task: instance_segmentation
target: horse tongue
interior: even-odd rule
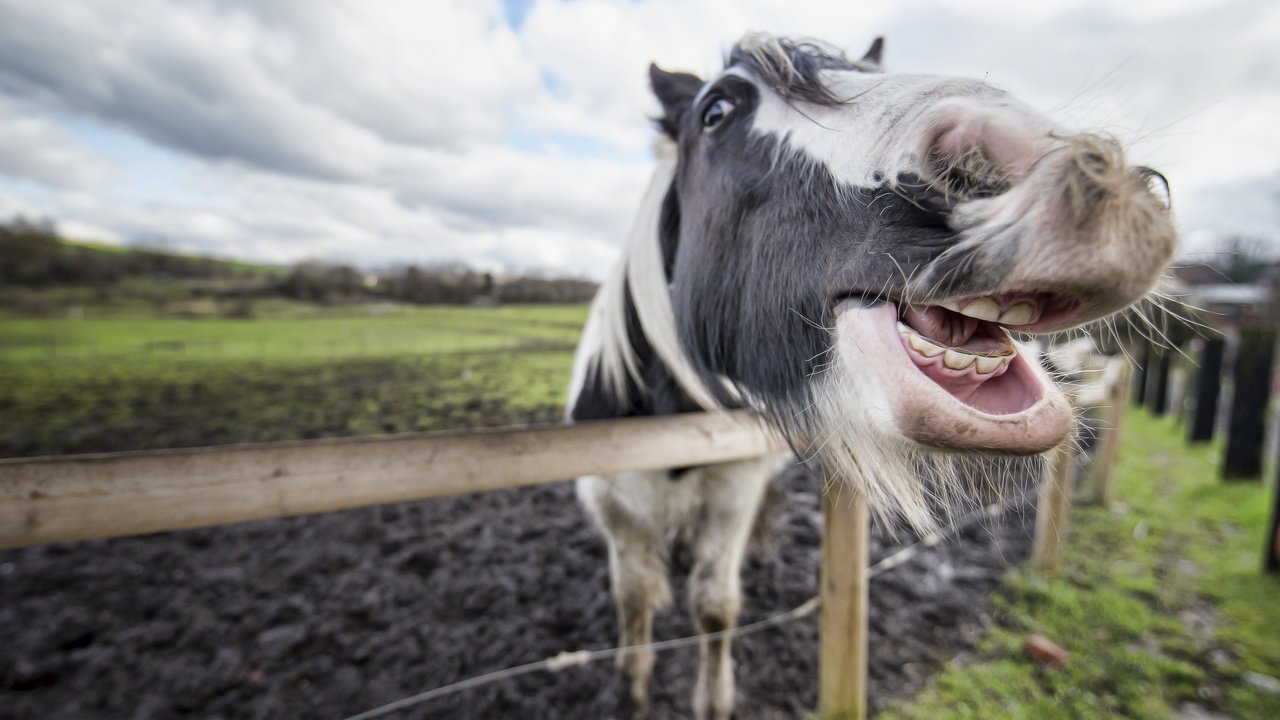
[[[902,315],[903,321],[921,335],[942,345],[952,347],[963,347],[977,332],[980,320],[952,312],[937,306],[906,306]]]

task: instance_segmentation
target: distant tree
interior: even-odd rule
[[[353,268],[345,265],[330,265],[308,262],[298,264],[278,286],[282,294],[296,299],[324,304],[356,300],[363,296],[364,290],[363,276]]]
[[[117,281],[133,277],[156,281],[128,287],[129,296],[155,303],[160,310],[171,300],[210,298],[236,303],[230,313],[241,317],[252,313],[252,298],[275,294],[315,303],[336,303],[391,299],[414,304],[464,304],[505,302],[585,302],[593,296],[597,285],[587,280],[532,274],[502,277],[457,263],[407,267],[383,273],[375,282],[348,265],[301,262],[280,279],[236,264],[207,258],[176,254],[154,247],[155,243],[118,250],[64,242],[51,221],[33,221],[18,217],[0,225],[0,282],[18,285],[89,285],[104,299],[120,288]],[[184,282],[215,279],[220,282]]]
[[[506,279],[498,287],[498,298],[501,302],[512,303],[575,303],[588,301],[593,297],[598,286],[593,281],[571,278],[549,278],[526,275]]]
[[[1260,237],[1230,236],[1224,242],[1224,251],[1217,265],[1226,278],[1226,282],[1249,284],[1257,282],[1263,278],[1274,263],[1268,259],[1268,243]]]
[[[53,224],[48,221],[31,221],[18,216],[5,225],[0,225],[0,279],[13,284],[45,284],[51,282],[58,273],[58,267],[61,254],[61,245]]]

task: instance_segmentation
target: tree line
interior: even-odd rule
[[[251,277],[256,274],[252,269],[229,262],[200,257],[180,255],[142,248],[104,248],[67,243],[60,235],[52,222],[18,218],[0,225],[0,281],[19,286],[80,285],[100,286],[112,284],[129,277],[204,279],[219,278]]]
[[[280,292],[289,297],[310,302],[327,303],[379,299],[418,304],[547,303],[586,302],[592,298],[598,285],[587,279],[526,275],[496,277],[493,273],[477,271],[463,264],[424,266],[412,265],[378,273],[362,273],[349,266],[313,263],[297,264],[279,285]]]
[[[530,274],[499,276],[460,264],[400,267],[372,273],[348,265],[312,262],[300,263],[287,270],[139,248],[106,248],[78,245],[64,241],[53,222],[16,219],[0,224],[0,284],[23,287],[74,286],[109,287],[129,277],[165,281],[229,281],[222,293],[239,297],[276,295],[321,304],[387,301],[424,304],[531,303],[564,303],[589,301],[597,286],[591,280]]]

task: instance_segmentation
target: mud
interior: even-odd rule
[[[341,718],[456,680],[572,650],[610,647],[616,639],[604,547],[574,502],[570,483],[160,535],[0,552],[0,718]],[[871,592],[871,689],[873,710],[891,698],[910,697],[940,664],[970,649],[986,623],[988,596],[1008,566],[1026,557],[1033,519],[1027,511],[977,525],[874,580]],[[623,684],[608,662],[534,674],[443,697],[392,717],[403,718],[688,718],[697,649],[660,653],[647,713],[630,708]],[[756,544],[744,568],[744,622],[753,622],[799,605],[816,592],[821,522],[817,481],[797,470],[779,478],[767,541]],[[817,702],[817,617],[810,617],[736,641],[739,718],[802,718]],[[655,623],[657,639],[687,635],[692,626],[679,603]],[[913,538],[874,532],[873,562]]]

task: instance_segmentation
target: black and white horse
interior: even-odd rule
[[[949,460],[971,452],[1009,456],[1035,456],[1060,442],[1074,421],[1071,407],[1049,377],[1007,332],[1048,333],[1102,318],[1128,306],[1147,292],[1171,258],[1177,240],[1169,210],[1149,187],[1154,171],[1126,165],[1119,145],[1099,135],[1067,132],[1000,90],[976,80],[881,72],[879,42],[858,62],[822,45],[751,35],[732,48],[724,70],[709,80],[650,67],[652,87],[664,109],[658,125],[671,150],[661,159],[620,262],[594,302],[575,363],[568,413],[576,421],[747,406],[778,429],[803,456],[816,456],[828,475],[850,483],[877,508],[923,528],[931,524],[930,497],[960,484]],[[735,626],[740,608],[739,569],[753,520],[778,459],[578,479],[579,497],[606,537],[622,646],[650,642],[652,613],[670,602],[665,560],[669,540],[678,533],[690,540],[693,561],[687,599],[697,628],[705,633]],[[729,642],[703,642],[694,706],[697,717],[730,717],[734,692]],[[644,703],[655,656],[641,651],[620,660],[636,702]],[[925,463],[935,486],[920,480]]]

